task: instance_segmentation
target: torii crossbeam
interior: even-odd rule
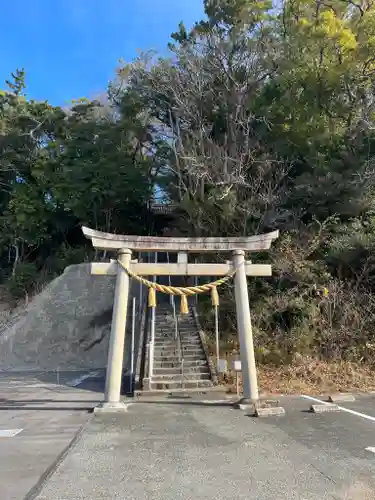
[[[122,373],[129,286],[129,275],[124,271],[123,266],[140,276],[180,275],[185,276],[223,276],[236,269],[235,277],[234,275],[237,324],[240,342],[241,362],[243,378],[243,397],[255,402],[259,399],[248,292],[247,276],[270,276],[272,272],[270,265],[253,264],[249,261],[245,261],[245,252],[251,252],[268,250],[273,242],[279,235],[278,231],[249,237],[231,238],[191,238],[128,236],[101,232],[82,226],[84,235],[91,240],[94,248],[104,250],[117,252],[117,259],[121,262],[121,266],[114,260],[108,263],[91,263],[91,275],[117,275],[116,284],[107,371],[105,399],[102,409],[113,410],[122,410],[120,400]],[[132,251],[178,252],[178,263],[140,263],[136,260],[131,260]],[[233,259],[223,264],[188,264],[187,253],[227,252],[232,251]]]

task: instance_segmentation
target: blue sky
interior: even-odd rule
[[[4,87],[3,82],[17,67],[24,67],[27,74],[27,94],[34,99],[48,99],[52,104],[63,105],[78,97],[93,97],[103,91],[114,74],[114,70],[120,58],[130,62],[137,54],[137,49],[145,50],[150,48],[165,52],[170,35],[182,19],[188,27],[203,17],[203,0],[6,0],[2,0],[0,18],[0,88]]]

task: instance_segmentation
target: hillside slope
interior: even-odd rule
[[[40,369],[44,370],[100,368],[106,367],[110,326],[112,313],[115,281],[114,276],[91,276],[89,263],[68,267],[62,275],[51,282],[46,289],[32,300],[25,311],[17,317],[15,322],[10,321],[9,326],[0,331],[0,370]]]

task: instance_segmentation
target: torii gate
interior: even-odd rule
[[[169,275],[192,276],[224,276],[236,269],[234,276],[237,326],[240,342],[241,365],[243,377],[243,398],[254,403],[259,400],[250,311],[247,282],[247,276],[272,276],[271,264],[253,264],[249,261],[245,261],[245,252],[269,250],[272,242],[280,236],[278,231],[249,237],[207,238],[154,237],[118,235],[94,230],[87,227],[82,227],[83,234],[91,240],[93,247],[100,250],[115,251],[120,265],[115,261],[108,263],[91,263],[91,275],[116,275],[116,283],[106,379],[105,399],[100,409],[111,411],[120,411],[127,408],[120,401],[124,349],[129,287],[129,276],[123,267],[140,276],[158,276]],[[132,251],[177,252],[178,263],[140,263],[136,260],[131,260]],[[224,264],[188,264],[187,253],[222,252],[232,251],[232,260]]]

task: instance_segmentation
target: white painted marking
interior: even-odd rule
[[[15,436],[24,430],[22,429],[9,429],[5,430],[0,430],[0,438],[10,438]]]
[[[371,452],[374,453],[375,453],[375,447],[367,447],[366,450]]]
[[[336,405],[339,409],[340,410],[359,417],[367,419],[371,421],[375,422],[375,417],[347,408]],[[324,405],[332,405],[332,403],[328,403],[317,398],[305,395],[301,395],[302,398],[308,399]]]
[[[68,386],[75,387],[79,385],[85,380],[89,378],[97,377],[100,373],[99,371],[95,371],[87,374],[85,374],[67,383]]]

